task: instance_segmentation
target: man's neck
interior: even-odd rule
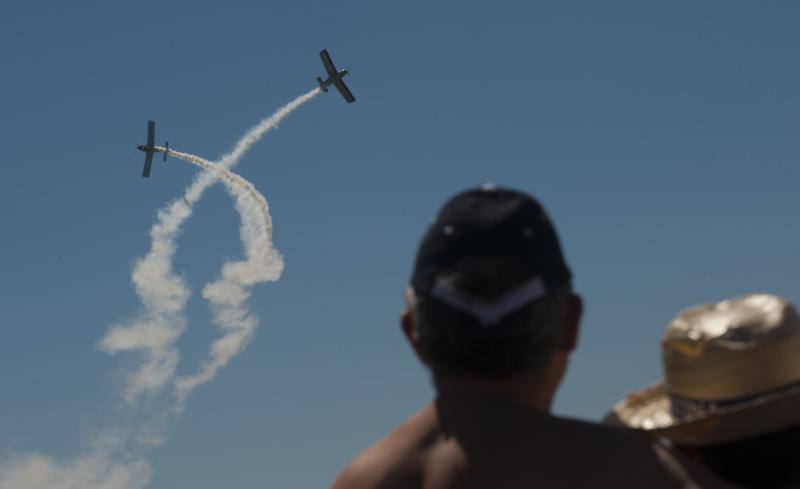
[[[555,392],[556,385],[547,381],[547,376],[539,373],[534,374],[520,374],[510,378],[496,379],[488,379],[469,377],[438,376],[434,381],[437,393],[437,398],[443,400],[452,400],[465,399],[478,400],[482,399],[491,400],[502,399],[522,403],[536,408],[541,411],[546,412],[550,411]]]

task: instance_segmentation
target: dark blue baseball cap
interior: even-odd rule
[[[518,266],[517,283],[508,283],[509,292],[527,282],[527,290],[520,293],[532,300],[559,286],[570,283],[571,272],[565,261],[556,231],[545,210],[535,198],[517,190],[489,185],[485,185],[459,193],[446,202],[429,228],[419,248],[410,285],[418,297],[432,294],[461,309],[472,306],[462,304],[475,299],[489,303],[497,298],[475,298],[474,294],[461,298],[448,299],[453,293],[437,294],[441,288],[441,277],[460,274],[469,271],[461,269],[478,258],[498,258]],[[510,297],[512,301],[521,299]]]

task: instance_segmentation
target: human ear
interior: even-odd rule
[[[422,362],[427,365],[427,362],[419,341],[419,335],[416,321],[415,312],[416,301],[413,290],[409,289],[406,290],[406,307],[401,314],[400,318],[400,322],[404,335],[414,351],[418,359]]]

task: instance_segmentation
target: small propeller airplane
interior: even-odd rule
[[[155,145],[155,121],[148,121],[147,138],[146,144],[137,146],[138,149],[146,153],[142,177],[149,177],[154,153],[164,153],[163,160],[166,161],[169,153],[169,143],[165,141],[165,147],[162,147]]]
[[[327,51],[325,49],[320,52],[320,56],[323,64],[328,75],[327,79],[323,80],[320,76],[316,78],[322,92],[327,92],[330,85],[333,84],[348,103],[354,102],[355,98],[343,81],[342,78],[348,74],[348,70],[337,71]]]

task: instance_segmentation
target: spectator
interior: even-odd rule
[[[681,312],[667,327],[662,344],[663,380],[652,386],[631,394],[614,408],[608,419],[662,438],[729,481],[751,488],[800,488],[800,315],[788,301],[772,295],[757,294],[691,308]]]
[[[572,290],[571,273],[565,261],[553,225],[538,202],[530,196],[511,190],[487,186],[459,194],[446,203],[420,245],[410,286],[406,291],[407,308],[401,316],[402,328],[417,357],[431,370],[436,398],[353,461],[335,482],[334,489],[421,488],[434,489],[457,488],[664,488],[725,486],[651,443],[639,432],[557,417],[549,413],[552,401],[577,341],[583,302]]]

